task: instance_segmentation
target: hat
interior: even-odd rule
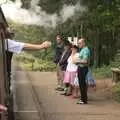
[[[71,48],[72,45],[69,41],[65,40],[64,42],[64,46],[70,46]]]
[[[68,37],[68,41],[73,45],[79,46],[78,45],[78,37],[74,37],[72,41],[72,37]]]

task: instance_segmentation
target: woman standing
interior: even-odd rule
[[[78,51],[79,51],[78,47],[74,45],[75,46],[72,46],[71,50],[72,48],[72,53],[71,54],[67,61],[68,63],[66,70],[64,79],[64,83],[66,87],[65,89],[65,93],[63,93],[67,96],[72,95],[73,85],[74,87],[74,82],[77,72],[77,68],[78,68],[74,61],[76,60],[76,59],[79,55]]]

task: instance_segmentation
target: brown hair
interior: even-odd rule
[[[79,47],[75,45],[72,45],[72,48],[74,48],[78,51],[77,52],[79,51]]]
[[[3,23],[0,23],[0,30],[2,30],[4,34],[4,37],[8,39],[9,38],[13,37],[14,36],[14,32],[13,31],[9,29],[7,25]]]

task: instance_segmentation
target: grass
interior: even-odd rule
[[[104,66],[100,68],[93,68],[93,73],[95,77],[106,78],[112,77],[112,73],[111,68],[110,66]]]

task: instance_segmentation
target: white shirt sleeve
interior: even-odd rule
[[[7,51],[8,50],[10,52],[17,53],[21,53],[24,47],[24,43],[15,41],[13,40],[7,39],[6,42],[6,47],[5,45]]]

